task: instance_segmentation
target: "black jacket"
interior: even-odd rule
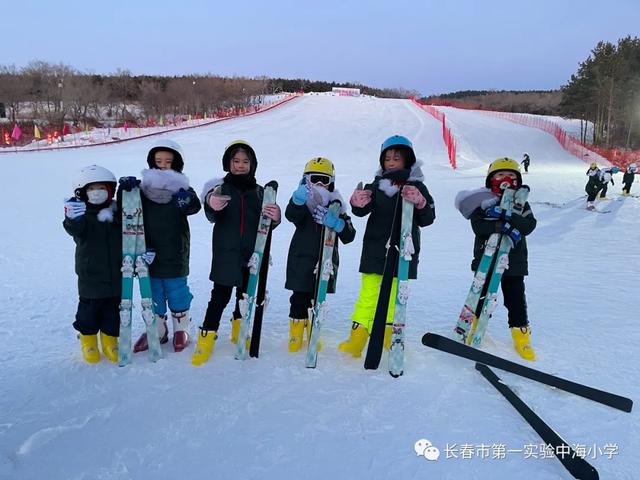
[[[212,258],[210,276],[210,280],[220,285],[241,287],[243,282],[242,272],[254,251],[264,192],[263,187],[258,185],[248,190],[242,190],[222,179],[215,179],[210,181],[205,185],[201,199],[205,205],[204,209],[207,219],[214,224],[212,236]],[[226,207],[220,211],[215,211],[211,209],[206,200],[207,195],[218,185],[222,186],[219,194],[231,197]]]
[[[355,216],[362,217],[369,215],[363,241],[363,246],[359,270],[362,273],[368,273],[383,274],[387,243],[390,237],[393,219],[400,194],[396,193],[390,196],[379,188],[387,189],[391,182],[386,178],[389,174],[384,174],[379,170],[372,184],[367,184],[364,188],[372,192],[371,202],[362,208],[352,207],[352,212]],[[412,168],[409,179],[405,184],[416,186],[427,200],[424,209],[415,209],[412,235],[415,252],[409,266],[409,279],[416,279],[420,252],[420,227],[431,225],[435,219],[435,211],[434,202],[427,188],[422,182],[423,176],[418,163]]]
[[[78,288],[79,296],[88,299],[96,299],[114,297],[119,297],[121,293],[122,236],[120,213],[114,208],[112,222],[98,220],[99,209],[88,203],[85,215],[74,220],[65,217],[63,224],[65,231],[72,236],[76,245],[75,254],[75,271],[78,277]]]
[[[296,226],[288,253],[285,288],[297,292],[314,292],[315,286],[315,269],[319,259],[322,246],[322,226],[315,222],[307,205],[297,205],[290,200],[285,212],[285,217]],[[347,213],[342,213],[339,217],[345,221],[345,228],[336,236],[344,244],[348,244],[354,240],[356,232]],[[333,263],[334,273],[329,281],[327,293],[334,293],[336,284],[339,263],[338,242],[336,242],[333,254]]]
[[[537,223],[529,204],[525,203],[522,215],[516,214],[512,214],[510,224],[521,232],[522,238],[509,253],[509,267],[503,274],[509,276],[521,276],[528,275],[528,253],[526,241],[526,236],[530,234],[535,228]],[[484,251],[485,245],[491,234],[500,232],[504,222],[499,220],[485,218],[485,213],[481,208],[477,208],[471,215],[470,219],[473,230],[476,236],[474,243],[474,257],[471,266],[473,271],[477,270],[479,263]]]
[[[623,184],[628,185],[630,186],[634,181],[635,173],[628,170],[624,173],[623,177],[623,181],[622,179]]]

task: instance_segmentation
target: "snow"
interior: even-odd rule
[[[525,280],[538,369],[635,399],[640,394],[637,316],[639,198],[619,198],[621,175],[609,192],[612,200],[599,202],[600,214],[584,211],[585,163],[563,151],[552,135],[467,110],[446,111],[458,143],[460,169],[449,168],[439,123],[406,100],[307,95],[274,111],[171,134],[185,149],[185,172],[197,192],[209,178],[220,176],[223,147],[236,138],[247,139],[259,154],[258,181],[279,180],[279,204],[284,207],[308,159],[321,154],[335,161],[338,188],[346,199],[359,181],[371,180],[378,165],[379,146],[388,135],[404,134],[413,140],[437,207],[437,222],[423,230],[419,279],[412,283],[408,312],[406,374],[397,380],[386,373],[386,354],[379,371],[364,371],[363,362],[340,355],[336,345],[347,336],[360,278],[357,272],[365,219],[353,219],[359,234],[351,245],[342,246],[338,293],[329,297],[331,311],[323,331],[323,347],[316,370],[304,369],[304,353],[287,354],[289,292],[284,289],[286,255],[294,227],[286,221],[275,231],[269,283],[272,298],[265,316],[260,358],[237,362],[228,339],[230,310],[226,312],[212,360],[200,369],[190,366],[190,351],[177,354],[165,346],[165,358],[153,365],[143,353],[134,355],[133,364],[122,369],[104,361],[94,367],[83,363],[72,323],[77,303],[72,240],[62,229],[62,200],[71,194],[71,176],[79,167],[95,163],[111,169],[117,176],[138,175],[145,165],[147,147],[155,138],[84,149],[2,155],[4,187],[0,192],[0,223],[4,226],[0,256],[2,283],[0,382],[0,479],[75,479],[208,478],[385,478],[558,479],[570,477],[557,459],[527,458],[523,451],[507,453],[505,459],[491,458],[501,444],[514,451],[542,441],[468,361],[425,348],[419,341],[426,330],[449,336],[473,277],[470,268],[473,238],[470,226],[452,206],[457,191],[481,187],[488,163],[497,157],[531,155],[530,173],[524,176],[539,225],[528,240],[530,276]],[[603,478],[634,479],[639,468],[640,423],[637,411],[627,414],[503,372],[497,373],[571,444],[603,450],[589,459]],[[190,286],[194,295],[192,330],[201,323],[210,293],[211,226],[202,213],[190,218],[192,233]],[[505,309],[500,305],[490,323],[484,350],[524,364],[511,348]],[[415,455],[414,443],[425,437],[442,453],[436,462]],[[475,447],[473,458],[463,460],[460,450],[464,444]],[[456,444],[458,458],[446,458],[445,449]],[[143,331],[138,307],[133,337]],[[493,446],[487,459],[480,456],[480,445]],[[616,446],[608,459],[606,443]]]

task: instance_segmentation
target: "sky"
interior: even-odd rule
[[[228,76],[265,76],[359,83],[380,88],[404,87],[427,95],[462,90],[507,89],[512,90],[555,89],[566,83],[599,40],[615,42],[626,35],[640,35],[640,0],[624,0],[598,1],[535,0],[383,1],[327,0],[320,2],[278,0],[260,1],[228,1],[184,0],[166,3],[153,0],[94,2],[83,0],[48,1],[42,0],[23,0],[12,7],[11,21],[1,22],[5,48],[0,53],[0,65],[24,66],[34,59],[67,64],[83,71],[105,74],[124,68],[135,74],[173,75],[207,73]]]

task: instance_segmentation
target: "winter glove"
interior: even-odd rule
[[[121,177],[118,182],[120,186],[123,190],[129,192],[133,190],[131,189],[138,187],[140,184],[140,180],[139,180],[134,176],[129,176],[127,177]]]
[[[414,204],[416,209],[423,209],[426,204],[426,198],[422,194],[417,187],[411,185],[407,185],[402,189],[401,196],[408,201]]]
[[[512,242],[513,242],[513,246],[514,246],[521,240],[522,236],[520,232],[514,227],[509,223],[507,221],[502,227],[501,232],[504,234],[508,235]]]
[[[281,213],[280,208],[277,204],[273,203],[271,204],[266,204],[263,209],[262,214],[277,224],[280,223]]]
[[[224,209],[227,205],[231,198],[230,196],[224,195],[219,194],[220,190],[219,187],[212,192],[208,194],[207,198],[207,202],[211,209],[215,211],[220,211]]]
[[[362,208],[369,204],[371,200],[372,192],[369,190],[365,190],[361,188],[356,188],[353,193],[350,199],[350,204],[354,207],[358,208]]]
[[[344,229],[345,225],[345,221],[337,216],[332,212],[331,212],[325,207],[321,206],[317,206],[313,214],[314,221],[319,224],[321,224],[339,233]]]
[[[85,202],[79,201],[74,198],[72,198],[64,203],[64,207],[65,215],[68,219],[74,220],[78,219],[84,215],[86,211],[86,206]]]
[[[150,265],[153,261],[155,259],[156,253],[153,249],[149,249],[141,255],[142,258],[147,265]]]
[[[195,193],[184,189],[180,188],[173,196],[176,200],[178,207],[182,210],[186,209],[191,203],[193,197],[195,197]]]
[[[299,206],[303,205],[306,203],[310,190],[309,186],[306,183],[304,179],[303,179],[297,189],[293,193],[291,198],[292,198],[293,203]]]
[[[485,218],[492,218],[509,221],[511,217],[511,213],[508,212],[497,205],[492,207],[485,210]]]

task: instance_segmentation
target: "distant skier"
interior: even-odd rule
[[[149,257],[150,278],[155,315],[161,344],[168,343],[167,304],[171,312],[173,327],[173,347],[176,352],[184,350],[189,343],[189,331],[191,302],[193,298],[187,282],[189,271],[190,245],[190,231],[188,217],[200,211],[201,205],[196,193],[189,185],[189,179],[182,173],[184,166],[184,157],[181,146],[175,141],[168,139],[160,139],[151,145],[147,155],[147,163],[149,168],[142,171],[142,181],[138,180],[134,177],[123,177],[120,181],[121,189],[130,190],[136,185],[140,184],[144,223],[146,245]],[[134,345],[134,353],[148,350],[147,334],[143,332]]]
[[[64,203],[65,217],[63,224],[65,231],[72,236],[76,245],[75,254],[75,271],[78,277],[79,302],[73,327],[78,331],[83,357],[86,362],[93,364],[100,361],[100,351],[98,347],[98,333],[100,333],[100,341],[103,355],[112,362],[118,362],[119,310],[121,291],[121,272],[122,246],[121,219],[116,204],[113,200],[116,187],[116,179],[112,172],[100,166],[93,165],[81,169],[73,179],[74,196]]]
[[[528,154],[529,153],[524,153],[524,157],[521,163],[524,167],[525,171],[525,173],[528,173],[528,169],[530,164],[530,158]]]
[[[192,358],[192,365],[199,366],[208,361],[214,349],[223,312],[230,300],[235,286],[236,292],[236,301],[231,324],[231,342],[236,343],[239,336],[241,315],[239,302],[246,291],[249,277],[249,269],[247,265],[254,251],[259,221],[262,213],[273,220],[276,227],[280,222],[280,207],[276,204],[268,204],[262,211],[263,187],[257,184],[255,176],[258,161],[254,150],[246,141],[238,140],[228,145],[223,154],[222,161],[223,171],[228,172],[225,177],[209,180],[204,186],[201,197],[207,219],[214,224],[212,238],[212,257],[210,279],[214,284]]]
[[[589,168],[586,173],[588,177],[588,181],[585,187],[585,191],[587,194],[587,204],[586,208],[589,210],[595,209],[595,205],[594,202],[598,193],[601,188],[601,184],[600,179],[601,171],[598,167],[596,162],[592,162]]]
[[[628,196],[630,193],[630,189],[634,181],[635,174],[637,170],[637,166],[636,163],[631,163],[627,168],[623,176],[623,187],[622,191],[624,196]]]
[[[524,278],[528,273],[528,254],[526,238],[535,228],[537,223],[530,206],[527,202],[521,215],[513,213],[508,217],[499,205],[502,194],[506,188],[516,189],[522,186],[522,178],[517,161],[509,158],[499,158],[489,165],[484,189],[467,192],[460,192],[456,198],[456,206],[466,218],[470,219],[472,228],[475,235],[473,260],[471,266],[473,272],[477,270],[487,242],[492,233],[503,233],[509,236],[514,244],[508,256],[508,266],[501,279],[501,287],[504,299],[504,304],[508,312],[508,325],[511,331],[514,347],[520,356],[532,362],[535,358],[535,353],[530,341],[531,330],[529,325],[525,292]]]
[[[602,199],[607,199],[606,195],[608,187],[609,181],[611,185],[615,185],[613,179],[613,175],[619,172],[618,166],[615,166],[601,171],[599,175],[600,187],[599,195],[599,199],[604,200]]]
[[[335,167],[329,159],[319,157],[306,162],[303,178],[298,187],[293,193],[285,211],[285,216],[296,228],[290,244],[287,263],[285,288],[293,291],[290,300],[290,331],[288,348],[289,352],[296,352],[301,348],[305,329],[309,340],[311,325],[308,315],[314,297],[316,285],[316,268],[321,269],[318,263],[322,247],[322,225],[334,229],[343,245],[354,241],[356,232],[346,211],[346,205],[335,185]],[[329,282],[327,293],[335,293],[339,261],[338,250],[338,242],[336,242],[333,257],[333,274]],[[342,206],[340,215],[336,216],[327,210],[329,203],[335,200],[339,200]]]
[[[380,166],[372,183],[365,185],[363,189],[356,188],[350,199],[353,214],[359,217],[369,216],[364,236],[359,270],[362,275],[360,292],[352,316],[353,321],[349,339],[339,344],[339,350],[359,358],[368,340],[375,314],[385,262],[386,253],[396,210],[396,204],[403,198],[415,204],[414,222],[412,234],[415,250],[409,268],[409,279],[416,279],[420,247],[420,227],[431,225],[435,219],[435,209],[433,199],[423,181],[424,177],[414,152],[412,144],[406,137],[396,135],[389,138],[382,144],[379,159]],[[384,344],[386,349],[390,347],[397,280],[396,273],[393,283],[386,321]],[[398,248],[394,244],[388,248]],[[399,216],[395,222],[401,222]]]

